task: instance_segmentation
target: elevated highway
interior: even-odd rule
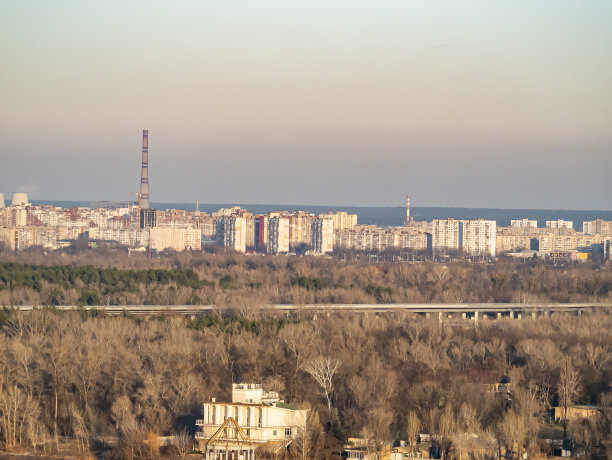
[[[470,317],[476,317],[480,315],[499,316],[510,316],[514,317],[520,314],[529,314],[534,315],[555,312],[579,312],[612,309],[612,303],[570,303],[564,304],[558,303],[536,304],[510,303],[455,303],[451,304],[274,304],[251,307],[248,309],[271,313],[275,312],[287,314],[309,313],[313,314],[322,313],[337,313],[341,312],[354,313],[383,313],[388,312],[426,314],[464,314]],[[103,312],[110,315],[116,315],[126,313],[137,315],[176,315],[199,316],[213,312],[223,313],[233,311],[239,312],[239,309],[218,308],[214,305],[110,305],[108,306],[58,306],[53,308],[66,311],[83,309]],[[44,307],[30,306],[16,306],[12,308],[22,311],[30,311]]]

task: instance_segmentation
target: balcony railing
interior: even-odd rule
[[[203,426],[204,424],[204,420],[202,419],[197,419],[195,423],[196,426]]]
[[[195,438],[198,439],[206,439],[206,438],[203,432],[196,432],[195,434]]]

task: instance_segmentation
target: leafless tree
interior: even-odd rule
[[[574,368],[569,358],[567,356],[563,361],[560,377],[557,389],[560,405],[562,409],[562,420],[564,431],[564,440],[567,436],[568,411],[574,400],[578,394],[581,378]]]
[[[303,369],[309,374],[310,374],[320,387],[321,393],[326,401],[329,413],[331,413],[331,396],[333,392],[333,378],[340,366],[340,362],[336,359],[326,356],[320,356],[303,364]]]
[[[422,426],[422,423],[415,411],[409,411],[405,417],[405,421],[404,425],[407,435],[407,440],[410,445],[411,453],[414,453],[414,449],[418,440],[420,431]]]

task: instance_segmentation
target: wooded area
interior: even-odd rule
[[[26,314],[4,310],[0,319],[0,446],[9,450],[21,445],[52,451],[66,439],[77,439],[84,452],[98,447],[100,436],[119,436],[119,444],[111,453],[117,459],[155,458],[161,454],[142,441],[192,428],[195,418],[201,418],[202,403],[216,396],[219,401],[230,400],[231,382],[260,382],[268,389],[278,391],[289,401],[314,408],[316,414],[306,443],[308,454],[291,448],[288,455],[304,458],[335,459],[342,440],[349,435],[371,438],[374,452],[387,442],[400,438],[414,441],[419,432],[430,433],[446,458],[452,458],[460,448],[474,458],[482,458],[483,446],[489,453],[505,449],[509,458],[548,449],[536,436],[555,405],[592,404],[600,406],[601,417],[567,425],[567,436],[584,455],[605,454],[605,440],[610,440],[612,416],[612,312],[591,313],[579,316],[557,314],[536,319],[446,323],[414,315],[335,315],[317,319],[211,315],[196,320],[158,317],[145,320],[124,316],[109,317],[83,312],[63,312],[45,309]],[[490,387],[506,375],[512,386],[509,394],[497,393]],[[164,455],[182,457],[187,451],[176,446]]]
[[[253,306],[267,304],[340,303],[398,303],[519,302],[536,303],[559,302],[610,302],[612,298],[612,268],[588,263],[571,266],[552,266],[533,261],[517,263],[505,260],[492,264],[458,262],[445,265],[426,262],[371,264],[363,262],[346,262],[320,257],[294,257],[219,255],[196,253],[184,253],[169,257],[149,258],[141,254],[93,251],[80,255],[35,254],[3,255],[0,261],[0,305],[170,305],[207,304],[246,310]]]

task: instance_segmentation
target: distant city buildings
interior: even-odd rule
[[[509,227],[498,227],[495,221],[480,219],[435,219],[431,222],[410,222],[405,226],[385,227],[358,224],[356,215],[341,211],[316,216],[304,211],[277,211],[255,215],[237,206],[221,209],[211,215],[197,210],[193,212],[179,209],[159,210],[121,203],[95,208],[80,207],[64,208],[48,205],[31,205],[26,193],[14,193],[9,206],[0,207],[0,243],[5,250],[19,251],[34,247],[53,250],[69,247],[77,240],[104,241],[134,249],[162,252],[171,251],[199,250],[214,245],[225,250],[241,253],[257,252],[271,254],[330,254],[336,249],[380,252],[391,250],[422,252],[451,256],[455,250],[457,256],[485,258],[506,254],[526,258],[534,254],[554,260],[581,260],[600,254],[609,261],[612,236],[612,222],[601,219],[582,222],[582,232],[575,231],[572,220],[546,221],[546,227],[537,227],[537,220],[512,219]]]

